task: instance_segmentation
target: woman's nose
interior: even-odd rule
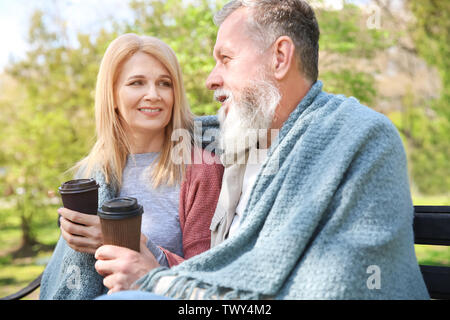
[[[161,100],[161,97],[158,90],[155,85],[150,85],[147,89],[146,94],[144,98],[145,99],[151,101],[157,101]]]

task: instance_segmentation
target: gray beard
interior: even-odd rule
[[[226,117],[223,108],[220,109],[218,114],[221,132],[219,143],[220,148],[228,155],[242,154],[246,150],[255,147],[261,138],[266,139],[268,131],[271,127],[276,108],[281,100],[281,94],[274,84],[267,80],[252,81],[249,85],[238,92],[241,96],[237,97],[229,92],[223,90],[217,94],[227,93],[229,101],[228,115]]]

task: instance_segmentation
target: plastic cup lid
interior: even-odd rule
[[[97,189],[99,188],[99,186],[96,181],[97,180],[90,178],[92,179],[79,179],[67,181],[62,184],[58,189],[60,193],[72,193],[85,192]]]
[[[120,219],[127,218],[143,214],[143,209],[142,205],[139,205],[136,198],[130,197],[118,197],[105,202],[102,206],[98,211],[98,215],[103,219]]]

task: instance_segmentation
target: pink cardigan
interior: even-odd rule
[[[203,160],[201,164],[187,164],[185,177],[181,185],[180,193],[179,212],[180,223],[182,234],[183,252],[184,258],[177,255],[161,247],[167,258],[170,267],[178,264],[188,259],[209,249],[211,235],[210,224],[215,211],[221,188],[223,172],[224,168],[213,154],[201,149],[203,159],[215,159],[216,161],[212,164],[205,164]]]

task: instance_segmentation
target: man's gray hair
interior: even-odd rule
[[[299,65],[299,70],[303,73],[305,77],[313,83],[317,81],[318,75],[319,37],[320,35],[319,27],[313,10],[306,1],[302,0],[235,0],[227,3],[214,17],[214,22],[219,27],[227,17],[236,10],[242,7],[250,8],[251,12],[249,20],[247,22],[247,31],[263,51],[271,45],[281,36],[287,36],[291,38],[295,46]]]

